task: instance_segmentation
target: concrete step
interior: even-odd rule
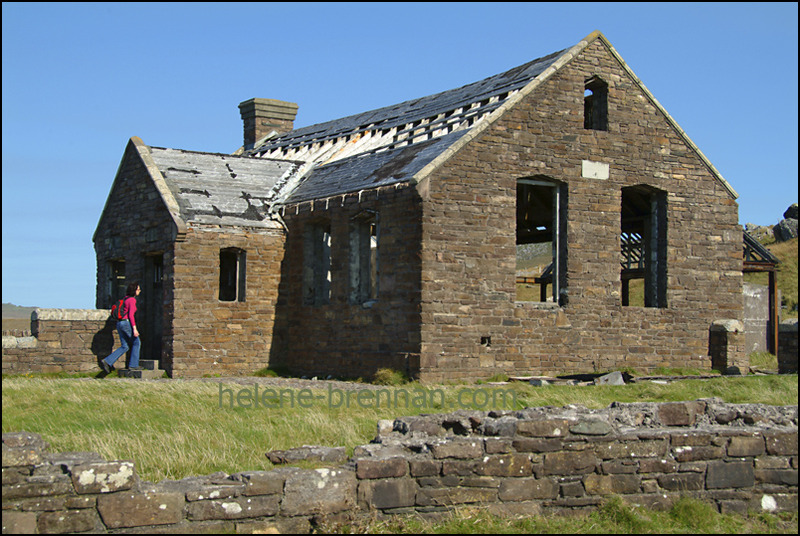
[[[117,371],[119,377],[135,379],[158,379],[163,377],[164,370],[158,369],[147,369],[139,370],[121,369]]]
[[[140,359],[139,364],[140,367],[147,370],[157,370],[158,368],[158,361],[156,360],[150,360]]]

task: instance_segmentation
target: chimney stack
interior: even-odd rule
[[[274,131],[280,134],[288,132],[294,129],[293,122],[296,116],[298,108],[297,104],[273,99],[253,98],[239,104],[240,113],[244,124],[244,145],[246,149],[252,148],[258,141]]]

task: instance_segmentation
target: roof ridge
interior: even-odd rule
[[[500,101],[507,99],[509,95],[525,86],[561,55],[568,51],[571,47],[535,59],[505,71],[459,87],[367,111],[296,129],[270,140],[258,147],[246,152],[250,155],[260,155],[282,148],[296,148],[355,135],[370,131],[384,131],[415,123],[434,120],[443,115],[446,116],[456,110],[471,107],[475,104],[504,96]],[[535,69],[538,64],[541,68]]]

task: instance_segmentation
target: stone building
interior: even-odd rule
[[[424,381],[486,377],[496,374],[546,374],[600,371],[624,367],[651,370],[658,366],[710,368],[709,328],[716,319],[742,320],[742,230],[738,223],[737,194],[640,81],[602,34],[595,31],[576,45],[464,87],[313,126],[293,129],[296,104],[256,98],[239,105],[244,124],[244,145],[234,156],[149,147],[136,137],[129,142],[94,237],[97,259],[97,307],[108,307],[128,279],[142,280],[141,319],[145,357],[156,358],[173,377],[249,373],[271,364],[302,374],[369,377],[378,367],[396,368]]]

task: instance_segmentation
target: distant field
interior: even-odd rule
[[[11,330],[30,330],[30,318],[26,319],[2,318],[2,331]]]
[[[8,303],[2,303],[2,330],[29,330],[31,314],[36,307],[29,307],[19,306]]]

